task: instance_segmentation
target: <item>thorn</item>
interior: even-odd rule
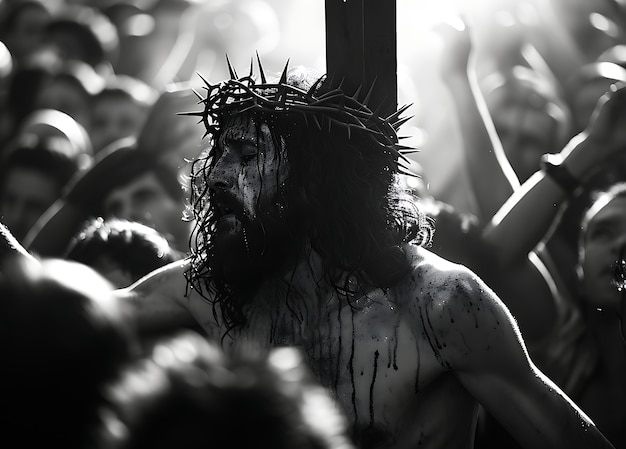
[[[258,50],[256,53],[258,66],[260,74],[262,84],[266,84],[267,82],[264,70],[263,69],[259,54],[258,55]]]
[[[321,85],[325,78],[325,75],[320,76],[310,88],[307,92],[307,96],[313,96],[315,92],[319,87]]]
[[[399,116],[407,110],[411,105],[412,104],[408,104],[403,106],[389,116],[387,117],[387,121],[388,121],[392,122],[399,118]]]
[[[211,84],[198,72],[196,72],[197,76],[199,76],[201,79],[209,89],[211,86]]]
[[[375,77],[371,85],[369,90],[364,99],[362,103],[367,106],[369,107],[368,104],[371,98],[372,94],[374,90],[375,84],[376,86],[377,77]]]
[[[204,116],[204,111],[188,111],[190,112],[180,111],[182,112],[177,112],[176,115],[187,116],[196,116],[200,117]]]
[[[195,90],[195,88],[193,88],[191,89],[193,93],[197,96],[201,103],[202,102],[204,101],[204,97]]]
[[[231,79],[234,80],[238,79],[238,76],[236,72],[233,68],[230,62],[228,55],[226,53],[226,58],[229,71]]]
[[[250,63],[249,78],[252,78],[253,76],[253,59],[251,56]]]
[[[286,84],[287,80],[287,72],[288,70],[289,58],[286,63],[280,79],[279,84]]]
[[[405,123],[411,119],[412,118],[410,115],[399,120],[392,124],[393,128],[397,130],[399,128]]]

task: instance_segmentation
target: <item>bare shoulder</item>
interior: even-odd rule
[[[130,286],[116,291],[116,295],[123,300],[130,313],[140,330],[148,330],[171,327],[175,325],[193,323],[194,321],[188,306],[187,282],[185,276],[185,272],[189,264],[188,260],[180,260],[169,264],[150,273]]]
[[[407,311],[407,316],[414,321],[414,328],[422,330],[424,336],[432,342],[433,350],[446,367],[468,368],[471,363],[484,364],[486,359],[492,359],[502,353],[513,351],[522,355],[523,351],[518,327],[508,309],[491,289],[474,273],[466,267],[446,260],[423,248],[411,248],[412,270],[402,283],[397,286],[396,297]]]
[[[474,301],[480,299],[495,298],[495,295],[479,277],[467,267],[447,260],[423,248],[414,246],[409,249],[412,262],[412,268],[408,275],[401,284],[406,299],[412,300],[417,299],[423,306],[438,307],[463,307],[467,305],[473,305]]]
[[[126,289],[129,293],[137,295],[170,295],[173,297],[184,296],[187,282],[185,276],[185,272],[189,267],[190,261],[186,258],[170,263],[153,271],[137,281]]]

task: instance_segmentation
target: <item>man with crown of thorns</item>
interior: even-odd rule
[[[410,195],[399,187],[398,176],[405,171],[405,153],[412,150],[400,144],[396,131],[403,122],[404,108],[384,119],[358,99],[359,93],[349,97],[325,77],[303,68],[285,69],[279,79],[268,81],[259,60],[259,76],[239,77],[229,64],[231,79],[215,85],[206,82],[206,97],[199,94],[204,110],[194,113],[206,129],[207,147],[193,163],[189,211],[196,223],[189,257],[155,272],[120,292],[126,299],[140,327],[153,330],[166,323],[196,321],[211,339],[220,341],[225,351],[256,350],[278,346],[298,346],[321,383],[329,388],[353,425],[353,439],[360,448],[471,448],[480,402],[524,448],[608,448],[612,447],[586,415],[532,364],[519,331],[508,309],[484,282],[466,267],[441,259],[426,248],[434,229]]]

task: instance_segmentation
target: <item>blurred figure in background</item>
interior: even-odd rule
[[[69,139],[58,136],[49,136],[25,133],[16,137],[4,152],[0,164],[0,220],[6,224],[16,238],[21,241],[39,218],[61,195],[64,188],[72,177],[86,167],[91,159],[91,154],[78,150]]]
[[[586,368],[580,374],[572,397],[590,416],[616,448],[626,447],[626,381],[626,322],[626,291],[624,266],[626,255],[626,182],[611,185],[607,190],[594,193],[589,207],[584,214],[580,226],[578,275],[579,279],[578,299],[583,310],[589,347],[581,346],[580,357],[588,362],[577,366]]]
[[[203,131],[194,121],[181,114],[197,109],[198,97],[189,83],[169,84],[160,95],[156,102],[150,110],[144,126],[138,138],[138,146],[149,152],[151,157],[158,159],[175,171],[179,173],[180,181],[187,187],[192,161],[196,158],[203,148]]]
[[[40,51],[45,42],[45,29],[52,19],[53,13],[48,0],[21,0],[17,1],[8,1],[0,2],[0,39],[8,48],[16,65],[20,66],[31,56]]]
[[[56,55],[63,61],[80,61],[87,64],[97,73],[102,76],[107,76],[113,72],[119,51],[119,40],[115,26],[109,20],[98,8],[78,3],[62,2],[60,7],[44,29],[42,51],[50,52]]]
[[[508,71],[492,73],[481,80],[480,85],[496,131],[507,158],[520,182],[525,182],[538,168],[541,155],[562,148],[574,133],[569,105],[565,101],[559,85],[555,85],[555,80],[547,77],[536,70],[527,66],[517,65]]]
[[[17,131],[18,134],[27,134],[31,133],[43,138],[48,137],[61,137],[66,139],[73,145],[76,154],[81,154],[85,160],[81,163],[81,169],[87,168],[92,163],[93,149],[93,145],[86,129],[70,116],[65,113],[55,109],[37,109],[26,116]]]
[[[192,223],[182,219],[185,206],[185,193],[178,176],[178,172],[155,156],[151,149],[146,150],[138,146],[136,139],[130,137],[116,141],[95,155],[93,167],[73,179],[61,198],[47,210],[26,238],[24,244],[29,251],[48,257],[61,257],[73,237],[78,234],[84,222],[91,217],[115,217],[142,223],[153,228],[166,237],[172,246],[183,253],[189,252],[189,240]]]
[[[126,75],[111,75],[106,79],[102,88],[93,97],[91,101],[91,121],[90,136],[96,153],[109,144],[119,139],[127,137],[138,137],[146,121],[148,115],[158,96],[157,91],[139,79]],[[173,112],[170,120],[176,120],[175,114]]]
[[[0,381],[3,403],[11,412],[0,422],[0,429],[5,437],[25,447],[42,447],[49,446],[69,448],[93,447],[99,440],[97,432],[101,425],[99,410],[105,403],[104,386],[116,379],[120,368],[139,354],[132,324],[126,317],[123,306],[112,293],[112,286],[94,271],[82,264],[60,260],[37,260],[16,254],[3,260],[0,270],[0,340],[2,344],[0,351],[5,366],[0,373]]]
[[[184,332],[157,341],[149,355],[124,369],[120,380],[107,388],[112,406],[104,411],[104,443],[97,449],[169,449],[180,446],[189,449],[217,448],[248,449],[252,447],[263,449],[354,449],[349,437],[347,420],[326,389],[320,386],[311,373],[298,349],[290,347],[274,349],[268,353],[248,351],[226,356],[219,346],[192,332]]]
[[[92,67],[84,62],[75,60],[63,62],[49,75],[45,77],[37,93],[34,103],[35,109],[56,109],[69,115],[74,119],[90,133],[92,122],[92,102],[94,97],[104,86],[104,78],[94,71]]]
[[[6,106],[7,133],[4,140],[7,141],[14,137],[22,122],[25,118],[35,110],[38,109],[37,98],[42,87],[53,75],[60,63],[56,58],[46,56],[39,54],[29,58],[18,66],[15,66],[8,81],[7,91]]]
[[[87,224],[71,242],[63,258],[76,261],[91,267],[107,279],[117,288],[127,287],[145,275],[158,268],[167,264],[183,258],[184,254],[172,248],[168,240],[154,229],[143,224],[122,219],[111,218],[106,220],[100,217],[91,220]]]
[[[599,99],[610,90],[610,86],[614,84],[626,84],[626,68],[611,62],[597,62],[593,61],[578,68],[566,81],[563,86],[563,89],[566,100],[570,106],[572,112],[574,132],[578,133],[584,130],[588,123]]]

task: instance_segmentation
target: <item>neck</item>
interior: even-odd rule
[[[259,308],[271,311],[273,315],[293,314],[301,321],[306,321],[313,324],[322,313],[328,313],[345,305],[345,296],[338,294],[336,286],[328,279],[322,258],[318,253],[308,247],[303,256],[293,265],[281,273],[264,282],[259,289],[251,305],[251,309],[255,310]],[[344,274],[339,280],[339,285],[343,285],[344,281],[348,279],[348,274]]]

